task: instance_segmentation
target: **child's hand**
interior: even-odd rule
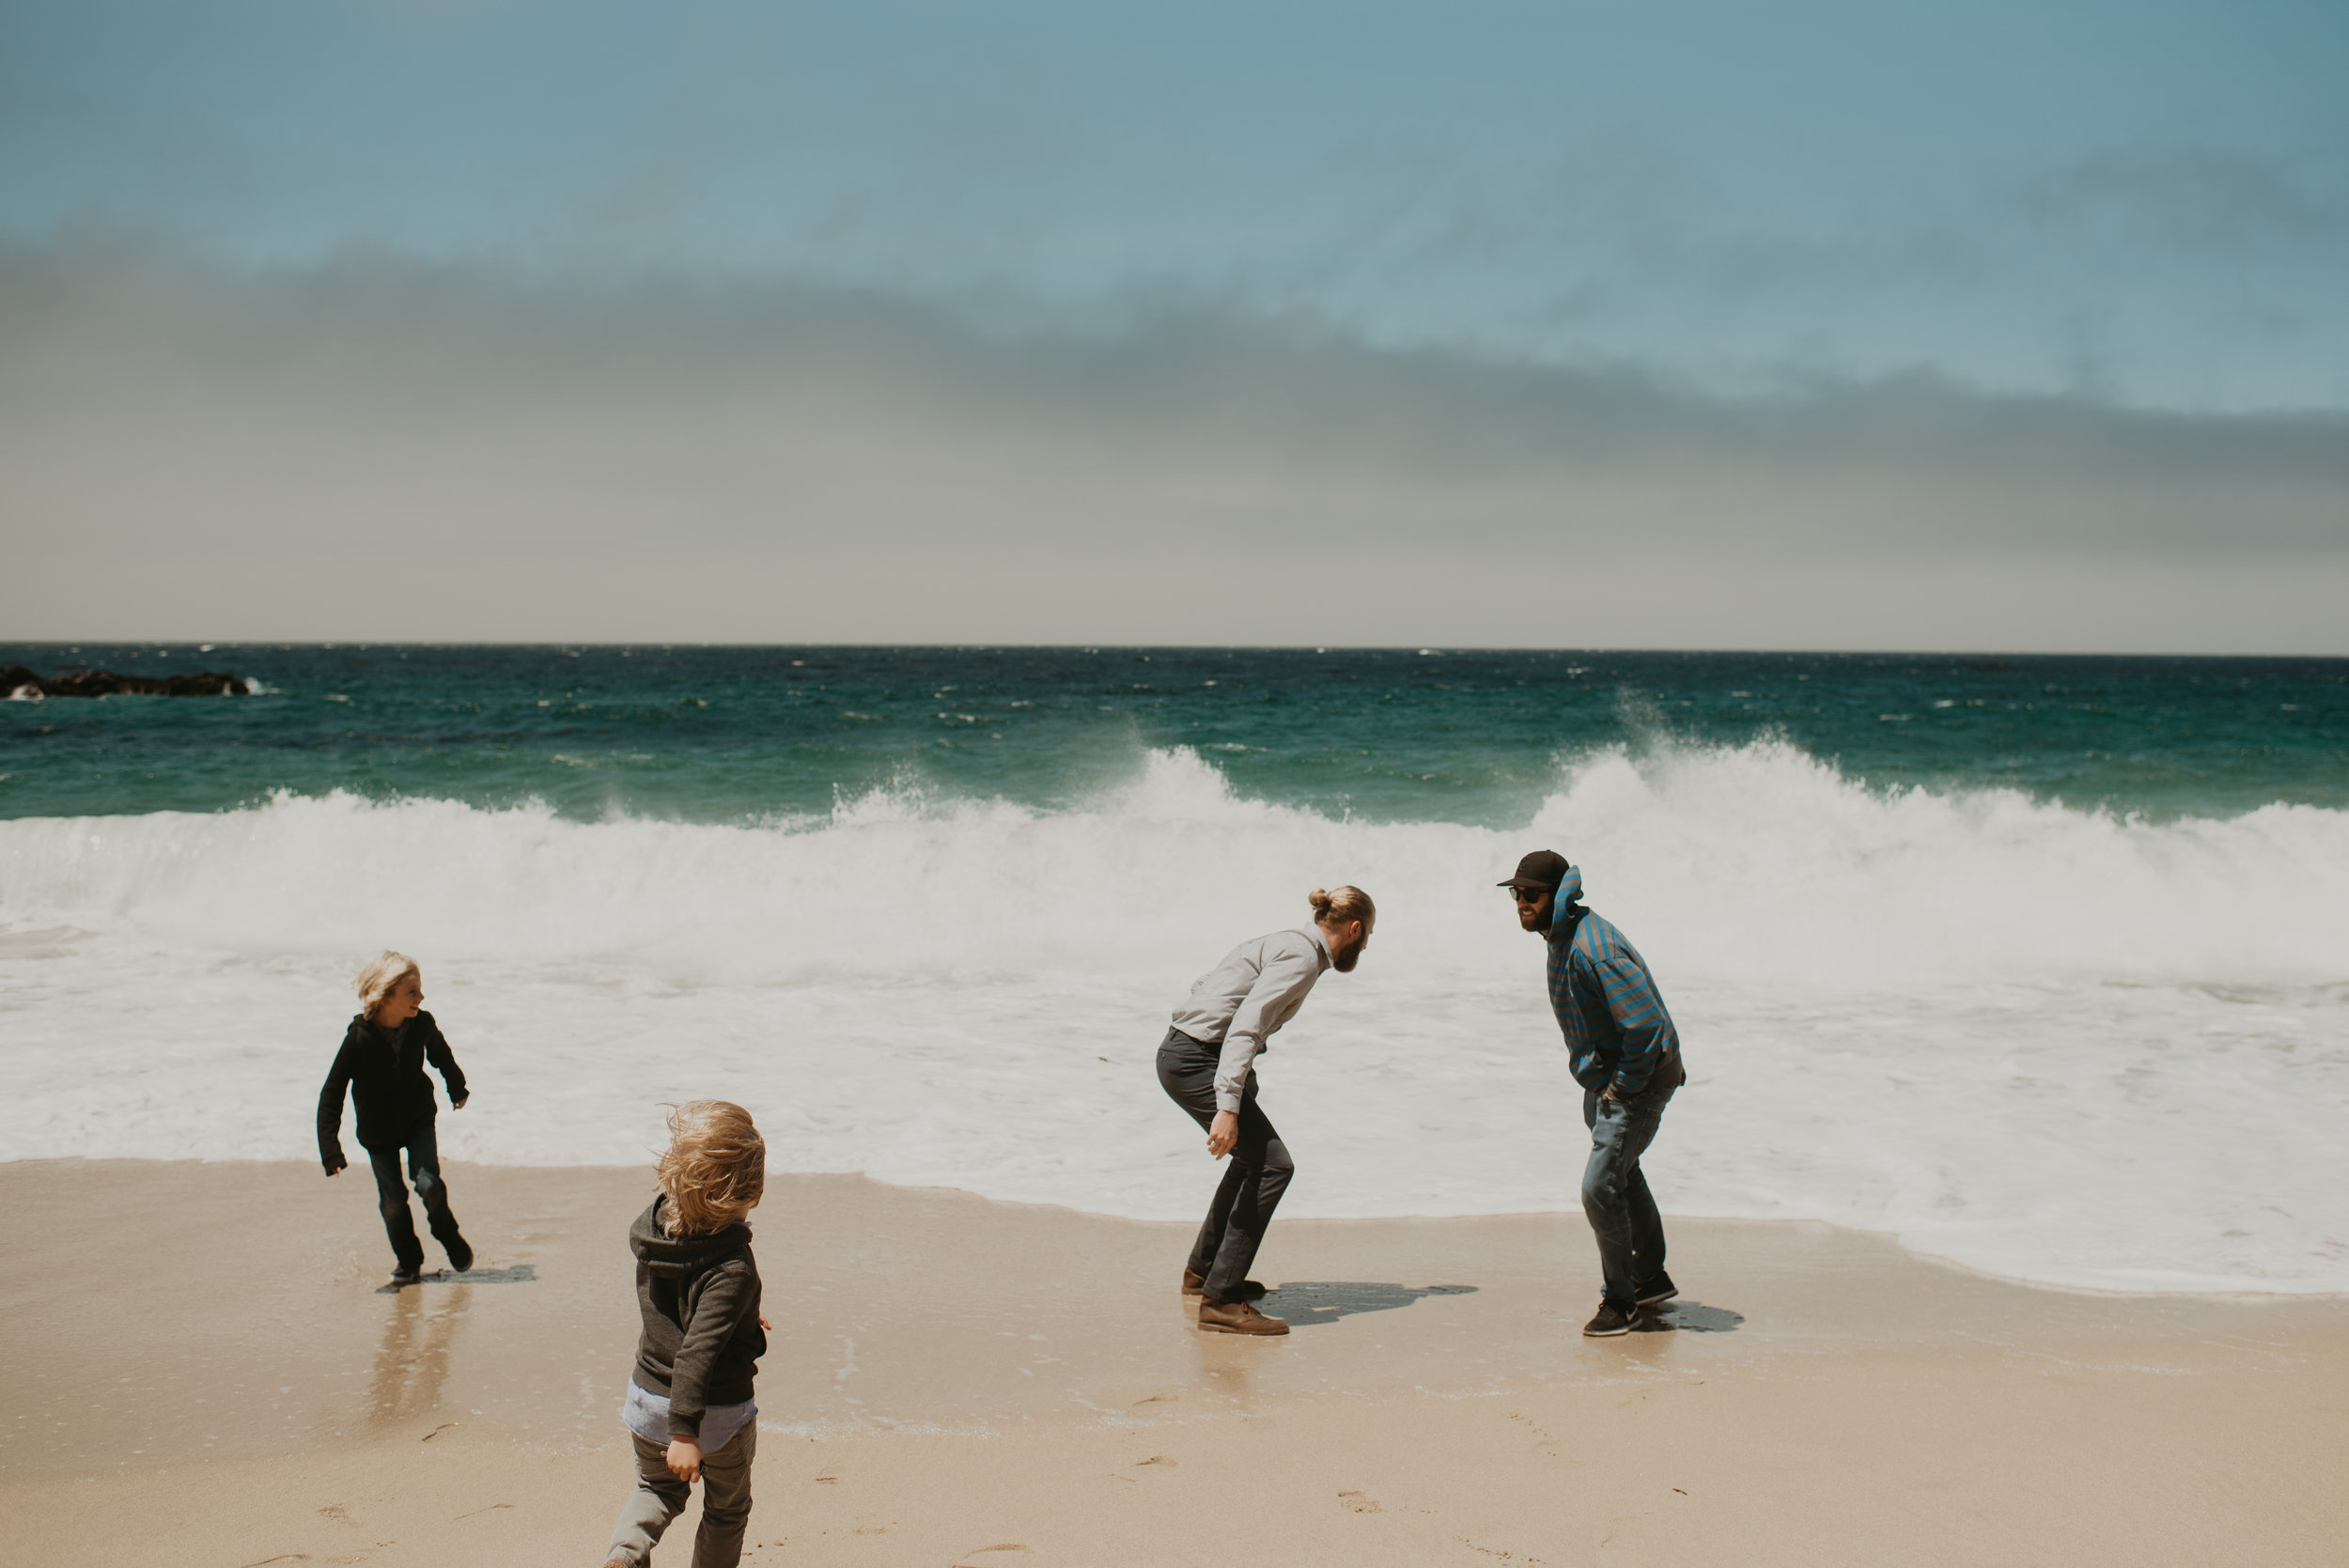
[[[765,1315],[761,1314],[758,1319],[759,1325],[764,1331],[772,1332],[774,1327]]]
[[[452,1103],[452,1110],[461,1110],[469,1100],[470,1094],[455,1099]]]
[[[697,1480],[702,1459],[701,1451],[696,1440],[683,1437],[673,1437],[666,1452],[665,1462],[668,1468],[680,1480],[690,1484]]]

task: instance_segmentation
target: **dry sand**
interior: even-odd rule
[[[1297,1331],[1273,1342],[1197,1333],[1174,1289],[1189,1231],[840,1177],[779,1179],[756,1219],[774,1344],[760,1374],[761,1434],[749,1562],[1039,1568],[1128,1564],[2325,1564],[2349,1561],[2349,1301],[2082,1296],[1984,1280],[1826,1226],[1678,1219],[1672,1267],[1688,1296],[1649,1331],[1604,1342],[1578,1335],[1596,1298],[1592,1247],[1579,1216],[1280,1223],[1257,1269]],[[644,1171],[452,1168],[451,1189],[483,1262],[474,1275],[383,1292],[388,1259],[364,1171],[326,1182],[312,1166],[73,1161],[0,1164],[0,1195],[19,1219],[0,1263],[0,1369],[13,1406],[0,1427],[0,1563],[226,1567],[291,1562],[595,1567],[631,1472],[616,1413],[636,1327],[624,1227],[650,1194]],[[689,1564],[690,1514],[655,1561]]]

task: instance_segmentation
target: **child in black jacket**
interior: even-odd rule
[[[424,1068],[428,1063],[442,1074],[453,1110],[469,1099],[464,1076],[430,1014],[423,1012],[420,970],[413,959],[387,950],[353,981],[364,1008],[352,1020],[319,1096],[318,1122],[319,1154],[327,1176],[334,1177],[348,1165],[338,1138],[347,1088],[355,1106],[356,1136],[372,1163],[382,1218],[396,1258],[395,1286],[419,1281],[424,1258],[401,1181],[400,1156],[405,1150],[410,1178],[426,1208],[430,1230],[459,1273],[473,1267],[474,1254],[451,1211],[437,1148],[436,1102]]]
[[[657,1169],[661,1193],[630,1227],[642,1330],[623,1412],[635,1455],[639,1480],[613,1531],[605,1568],[643,1568],[665,1529],[686,1506],[692,1482],[703,1481],[704,1509],[692,1560],[694,1568],[736,1568],[751,1508],[751,1468],[756,1447],[755,1362],[765,1353],[767,1322],[759,1313],[761,1288],[745,1218],[763,1196],[764,1144],[747,1110],[729,1102],[702,1099],[677,1108],[668,1121],[674,1141]]]

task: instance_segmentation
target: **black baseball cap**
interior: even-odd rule
[[[1552,850],[1539,850],[1528,854],[1520,860],[1514,877],[1495,885],[1515,888],[1539,887],[1555,889],[1563,881],[1571,865],[1564,857]]]

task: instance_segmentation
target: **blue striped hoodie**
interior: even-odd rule
[[[1569,1069],[1577,1083],[1595,1093],[1612,1087],[1620,1099],[1645,1090],[1654,1072],[1680,1049],[1676,1031],[1643,958],[1616,926],[1579,904],[1583,883],[1579,868],[1569,868],[1557,891],[1553,922],[1548,932],[1548,984],[1554,1012],[1569,1050]]]

